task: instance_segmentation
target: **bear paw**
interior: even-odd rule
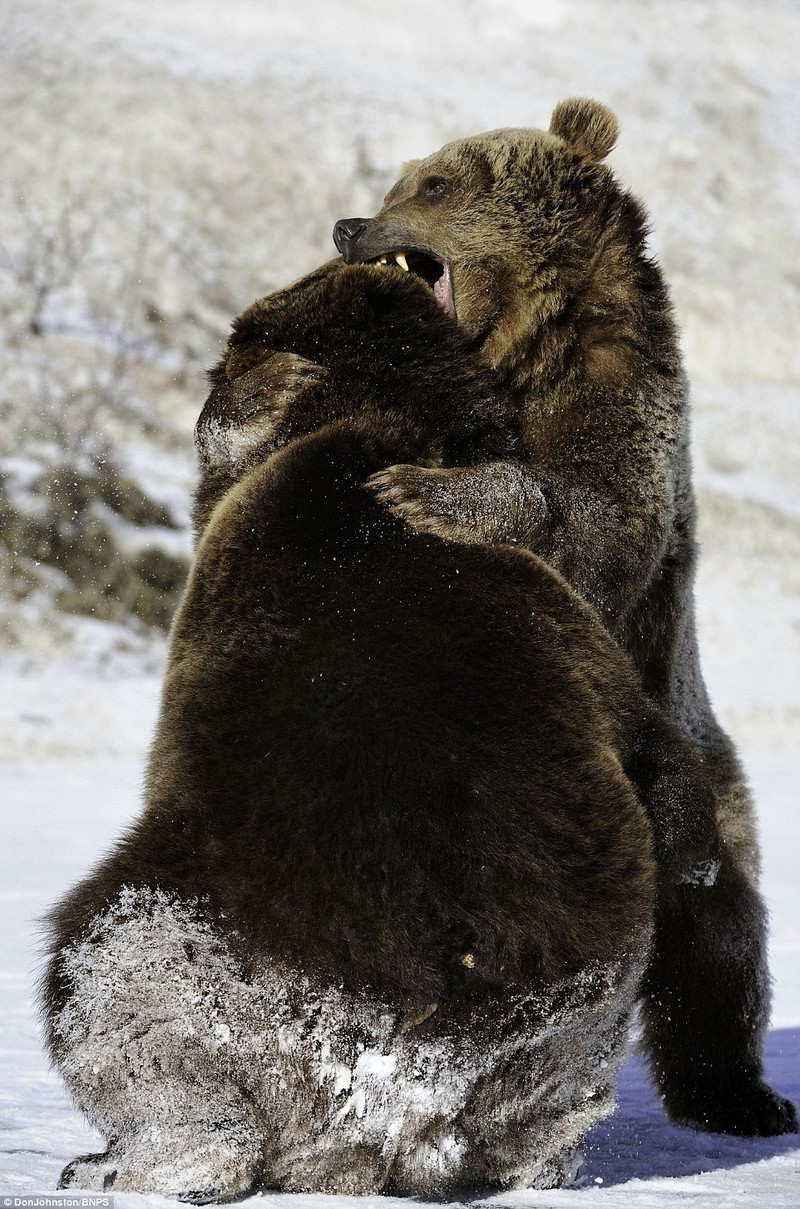
[[[433,468],[402,464],[391,466],[370,476],[365,485],[384,504],[397,514],[412,530],[460,543],[519,543],[533,546],[546,514],[546,506],[542,492],[530,473],[508,463],[491,463],[467,467]]]
[[[261,1152],[255,1132],[244,1124],[233,1124],[214,1129],[179,1126],[172,1130],[148,1131],[113,1143],[106,1152],[77,1157],[63,1169],[58,1185],[59,1190],[71,1188],[90,1191],[154,1193],[195,1204],[228,1201],[249,1192],[255,1182]]]
[[[431,534],[455,541],[470,540],[467,527],[458,523],[442,506],[447,503],[447,488],[450,471],[402,464],[391,466],[370,476],[365,486],[374,493],[378,500],[404,520],[408,527],[417,532]]]
[[[300,356],[286,352],[273,352],[251,367],[215,387],[206,403],[196,428],[196,438],[199,451],[206,465],[239,469],[247,463],[255,452],[268,452],[274,447],[280,426],[291,406],[301,393],[317,385],[324,379],[326,372],[324,368]]]
[[[755,1086],[733,1092],[725,1098],[724,1106],[707,1109],[700,1112],[684,1123],[707,1132],[722,1133],[746,1137],[765,1137],[800,1132],[797,1109],[790,1100],[776,1092],[764,1083],[758,1082]]]
[[[108,1191],[114,1187],[117,1175],[117,1167],[111,1150],[103,1153],[78,1156],[62,1170],[57,1186],[58,1190],[73,1188],[89,1191]]]

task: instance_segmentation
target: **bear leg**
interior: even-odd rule
[[[108,1141],[106,1153],[78,1157],[63,1170],[60,1186],[159,1194],[189,1201],[225,1200],[246,1193],[260,1177],[266,1141],[252,1079],[263,1034],[262,1003],[251,991],[224,940],[206,920],[195,902],[184,902],[161,891],[128,888],[78,937],[54,956],[67,992],[54,1008],[51,1023],[53,1057],[78,1106]]]
[[[709,1131],[746,1136],[770,1136],[799,1130],[795,1106],[763,1082],[762,1047],[769,1016],[769,979],[765,955],[766,912],[760,895],[725,850],[715,884],[680,885],[658,906],[653,956],[643,984],[644,1041],[667,1114],[674,1122]]]

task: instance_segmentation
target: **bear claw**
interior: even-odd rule
[[[406,465],[395,465],[371,475],[364,484],[379,500],[416,532],[437,536],[444,539],[469,544],[478,540],[473,519],[467,516],[462,520],[447,513],[447,506],[450,502],[448,484],[455,478],[453,470]]]

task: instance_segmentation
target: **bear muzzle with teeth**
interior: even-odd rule
[[[338,220],[334,227],[333,238],[337,249],[347,264],[368,262],[385,266],[396,265],[405,272],[411,272],[423,279],[432,289],[437,302],[449,316],[456,318],[451,269],[449,263],[433,253],[416,248],[390,248],[373,254],[371,250],[373,242],[369,234],[371,220],[360,218]]]

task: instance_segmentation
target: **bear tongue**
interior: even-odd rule
[[[443,267],[443,274],[433,283],[433,292],[436,299],[439,304],[452,318],[456,317],[450,267],[446,263]]]

